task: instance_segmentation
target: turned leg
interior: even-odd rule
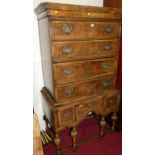
[[[59,136],[57,132],[55,135],[54,142],[56,146],[56,155],[61,155],[60,146],[61,141]]]
[[[77,147],[77,131],[75,127],[73,127],[71,131],[72,141],[73,145],[72,143],[73,147],[73,150],[76,151]]]
[[[116,126],[117,118],[118,118],[116,113],[113,113],[112,118],[112,131],[115,131],[116,130]]]
[[[104,128],[106,124],[105,118],[102,116],[100,121],[100,125],[101,129],[100,132],[100,136],[103,137],[104,133]]]

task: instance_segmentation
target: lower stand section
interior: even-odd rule
[[[59,102],[55,101],[53,96],[51,92],[45,87],[43,87],[41,91],[46,101],[51,109],[48,110],[50,111],[46,111],[49,116],[49,112],[52,115],[53,119],[49,118],[50,120],[47,119],[46,128],[48,131],[48,128],[53,132],[54,142],[56,146],[56,155],[60,155],[64,152],[64,148],[60,148],[61,140],[58,134],[63,129],[72,127],[71,133],[72,141],[72,145],[67,147],[70,148],[68,149],[73,148],[74,150],[75,151],[79,145],[79,141],[77,146],[77,130],[75,127],[87,117],[87,115],[86,111],[90,111],[92,115],[92,113],[98,115],[97,119],[99,120],[100,129],[100,137],[103,137],[106,132],[107,127],[110,128],[110,132],[111,130],[111,126],[109,127],[105,120],[105,116],[106,117],[112,113],[113,113],[112,118],[112,130],[115,130],[116,123],[117,119],[117,115],[113,112],[117,112],[118,110],[120,98],[120,94],[118,90],[108,90],[98,96],[93,94],[88,98],[84,98],[74,102],[70,102],[63,104],[63,102]],[[94,137],[97,137],[99,134],[96,134],[98,135]]]

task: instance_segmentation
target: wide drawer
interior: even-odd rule
[[[69,62],[63,63],[59,63],[53,64],[54,78],[55,82],[58,84],[65,83],[73,81],[77,81],[81,79],[88,78],[98,77],[100,76],[111,75],[115,73],[117,65],[117,57],[113,57],[115,58],[108,58],[95,60],[85,61]]]
[[[108,89],[111,89],[115,87],[115,77],[113,76],[109,76],[111,77],[103,77],[91,80],[85,80],[81,82],[70,83],[62,85],[57,86],[55,89],[55,97],[57,101],[70,99],[77,98],[84,96],[100,93]]]
[[[62,21],[52,21],[51,24],[51,30],[52,40],[74,40],[91,39],[100,39],[115,38],[119,37],[119,29],[120,25],[119,23],[105,22],[80,22]]]
[[[116,38],[116,40],[104,40],[86,41],[73,41],[57,42],[53,42],[52,47],[52,55],[54,62],[72,61],[78,60],[82,60],[89,59],[106,57],[113,56],[118,54],[119,46],[119,42]]]

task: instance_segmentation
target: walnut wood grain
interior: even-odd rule
[[[62,10],[67,11],[65,10],[69,11],[90,12],[94,12],[103,13],[101,14],[105,13],[120,14],[121,14],[121,9],[108,7],[103,7],[87,6],[78,5],[64,4],[56,3],[52,3],[44,2],[46,3],[42,3],[35,8],[35,12],[36,14],[40,14],[42,12],[46,10]]]
[[[55,113],[54,116],[55,117],[57,121],[55,122],[56,124],[56,132],[58,132],[67,127],[69,128],[75,126],[80,122],[86,118],[89,113],[89,112],[93,112],[104,117],[111,113],[116,112],[118,111],[119,105],[119,91],[112,89],[114,90],[108,90],[102,94],[99,95],[95,97],[87,98],[89,99],[84,99],[80,101],[74,102],[71,104],[63,106],[60,106],[56,107]],[[107,103],[107,100],[111,98],[115,98],[114,102],[109,106],[109,103]]]
[[[77,108],[77,119],[80,121],[84,119],[89,113],[90,112],[95,112],[97,113],[98,108],[102,108],[102,98],[100,97],[97,97],[89,99],[85,100],[81,101],[83,102],[78,103]]]
[[[107,94],[105,98],[103,100],[103,108],[104,106],[103,111],[104,115],[107,115],[113,112],[118,112],[119,108],[120,94],[116,93],[110,94],[111,93]]]
[[[57,155],[61,155],[60,141],[59,132],[66,128],[73,128],[71,134],[73,141],[73,148],[76,149],[76,139],[77,133],[75,127],[89,115],[94,114],[102,118],[100,121],[101,130],[100,135],[103,135],[105,126],[104,118],[108,115],[117,113],[120,99],[119,91],[114,89],[115,85],[115,79],[117,72],[118,55],[120,38],[121,14],[121,10],[116,8],[104,7],[95,7],[75,5],[70,5],[54,3],[42,3],[35,9],[39,22],[42,66],[44,77],[44,87],[41,92],[45,100],[43,100],[43,106],[44,112],[55,135],[54,141],[57,148]],[[116,119],[113,119],[113,127],[114,125]]]
[[[94,59],[108,57],[115,56],[118,54],[119,48],[119,41],[118,39],[115,39],[111,40],[102,40],[84,41],[75,41],[53,42],[53,44],[51,44],[52,48],[50,49],[52,49],[51,53],[52,53],[53,60],[55,63],[58,62],[63,62],[81,60]]]
[[[104,76],[111,75],[115,74],[117,67],[117,57],[113,58],[110,58],[100,59],[88,61],[82,61],[70,62],[53,64],[54,80],[56,83],[57,84],[61,84],[63,83],[75,81],[89,77],[99,77]]]
[[[60,10],[49,10],[48,8],[47,13],[47,14],[53,17],[58,17],[56,16],[63,17],[67,17],[65,16],[69,17],[80,18],[78,17],[87,18],[94,18],[107,19],[111,18],[112,19],[119,19],[121,18],[121,14],[105,13],[104,14],[93,12],[86,12],[72,11],[64,10],[66,11],[62,10],[64,11]]]
[[[67,40],[81,40],[98,39],[103,39],[114,38],[118,38],[119,36],[119,30],[120,26],[119,23],[111,22],[76,22],[64,21],[66,22],[60,21],[53,21],[52,23],[51,21],[52,32],[51,30],[52,40],[56,41]],[[66,32],[68,33],[64,32],[63,27],[65,30],[65,28],[71,31]]]
[[[73,123],[74,125],[76,122],[75,107],[74,105],[65,105],[67,106],[63,106],[59,107],[56,109],[57,113],[55,113],[55,116],[57,120],[57,122],[56,126],[57,126],[56,130],[58,133],[59,129],[66,127],[71,127]]]
[[[69,83],[61,85],[56,86],[55,91],[55,97],[56,101],[70,100],[74,98],[78,98],[84,96],[88,96],[92,94],[97,94],[102,92],[108,89],[114,89],[115,87],[115,77],[111,76],[107,77],[96,78],[92,80],[85,80],[81,82]],[[68,90],[73,91],[70,94],[65,91],[70,91]]]

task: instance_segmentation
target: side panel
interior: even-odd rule
[[[44,86],[48,88],[53,95],[53,82],[52,78],[53,80],[52,65],[52,61],[50,51],[50,38],[49,33],[50,35],[48,24],[48,18],[44,18],[38,21],[39,28],[40,42],[41,59],[43,74],[43,78]],[[43,98],[42,103],[43,101],[43,107],[44,113],[45,113],[47,117],[50,122],[51,124],[52,122],[52,117],[51,119],[52,115],[51,110],[49,106],[45,100]]]

